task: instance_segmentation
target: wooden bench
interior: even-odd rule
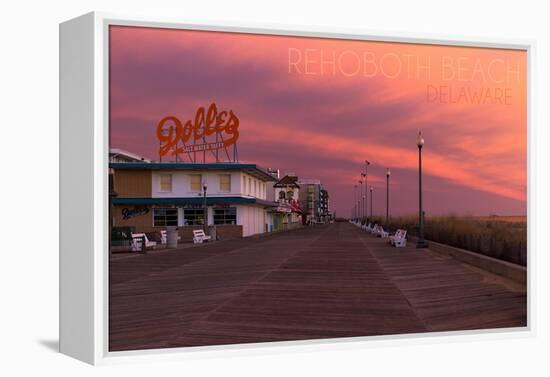
[[[211,240],[211,236],[207,236],[204,231],[205,230],[199,229],[201,230],[193,230],[193,242],[196,243],[204,243],[202,242],[207,241]]]

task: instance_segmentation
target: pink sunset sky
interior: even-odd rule
[[[418,163],[417,134],[421,130],[425,140],[423,152],[423,181],[426,216],[452,214],[491,215],[525,215],[527,176],[527,56],[525,51],[511,50],[295,37],[112,26],[110,32],[110,147],[121,148],[158,161],[157,125],[164,116],[173,115],[184,121],[193,119],[197,108],[215,103],[220,110],[231,110],[240,118],[238,146],[240,161],[296,173],[299,178],[319,178],[329,191],[331,209],[339,216],[349,216],[353,201],[353,186],[358,183],[365,159],[370,160],[368,184],[374,186],[373,215],[385,213],[385,173],[388,166],[391,170],[390,212],[396,216],[417,212]]]

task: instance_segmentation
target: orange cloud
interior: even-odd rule
[[[367,155],[379,165],[416,171],[418,158],[414,140],[419,129],[425,134],[424,165],[425,173],[443,180],[497,196],[522,201],[526,200],[527,113],[526,52],[512,50],[261,35],[127,27],[113,27],[111,34],[111,97],[110,120],[112,144],[124,144],[130,132],[134,151],[155,155],[154,129],[158,120],[167,115],[189,118],[198,106],[206,106],[213,101],[224,107],[233,109],[241,119],[241,143],[258,144],[263,148],[241,158],[267,166],[274,166],[306,176],[313,163],[296,160],[288,162],[291,166],[279,166],[273,156],[279,149],[309,151],[313,159],[317,155],[337,161],[355,161],[359,167]],[[461,102],[453,103],[448,98],[457,95],[463,87],[473,91],[507,89],[511,96],[510,104]],[[328,182],[356,182],[359,171],[334,169],[323,173]],[[427,97],[428,85],[441,89],[439,101],[430,101]],[[289,65],[289,55],[298,51],[301,59],[295,66]],[[331,65],[331,56],[336,59],[338,67]],[[450,211],[453,201],[451,197],[448,202]]]

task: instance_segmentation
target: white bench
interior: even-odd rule
[[[193,241],[195,244],[198,243],[204,243],[202,242],[207,241],[211,240],[211,236],[207,236],[204,231],[205,230],[199,229],[201,230],[193,230]]]
[[[399,239],[401,237],[402,229],[397,229],[397,230],[393,235],[389,236],[389,242],[392,246],[395,239]]]
[[[150,241],[147,237],[145,233],[133,233],[131,234],[132,238],[132,251],[141,251],[144,249],[143,246],[143,241],[145,241],[145,248],[152,247],[156,246],[158,244],[154,241]]]
[[[398,247],[405,247],[406,245],[406,239],[407,231],[402,229],[398,229],[395,234],[389,237],[389,241],[393,246]]]
[[[381,225],[376,224],[373,229],[372,233],[379,237],[385,238],[389,236],[388,232],[385,231]]]

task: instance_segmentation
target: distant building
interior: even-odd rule
[[[301,208],[299,199],[300,187],[297,183],[298,177],[293,173],[289,173],[273,184],[273,198],[278,204],[277,208],[272,209],[273,225],[273,230],[282,230],[295,228],[301,226],[303,222],[302,217],[303,212]]]
[[[322,222],[326,222],[332,219],[332,214],[330,210],[330,200],[328,191],[323,187],[322,187],[320,191],[319,210],[319,215]]]
[[[152,161],[144,157],[128,151],[122,149],[116,148],[111,148],[109,151],[109,162],[117,163],[124,162],[146,162],[148,163]]]
[[[326,222],[331,219],[331,215],[329,207],[329,195],[327,190],[326,190],[318,179],[302,179],[297,182],[301,188],[299,197],[303,212],[307,217],[306,221],[311,222]]]
[[[278,198],[275,197],[275,191],[274,184],[280,180],[280,173],[279,169],[269,168],[268,167],[267,171],[275,180],[276,181],[271,181],[266,183],[267,187],[266,188],[266,197],[272,200],[277,201]]]

